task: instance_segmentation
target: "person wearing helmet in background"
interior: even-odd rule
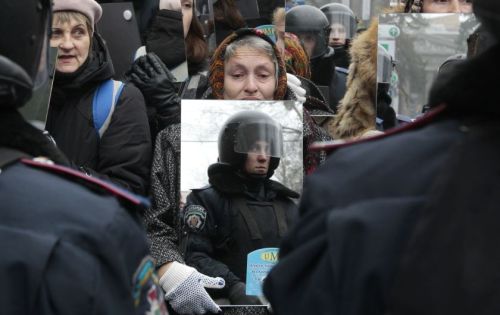
[[[334,61],[337,67],[341,67],[347,69],[349,68],[350,61],[349,52],[350,43],[357,31],[357,23],[356,18],[352,10],[348,6],[338,3],[333,3],[322,6],[320,9],[325,15],[330,23],[329,46],[334,49]]]
[[[281,126],[266,114],[256,111],[243,111],[235,114],[228,119],[220,130],[218,141],[219,158],[217,163],[210,165],[208,169],[209,185],[203,188],[195,189],[188,195],[182,218],[183,232],[181,246],[185,251],[186,262],[209,276],[222,277],[226,282],[226,287],[213,293],[214,298],[228,298],[231,304],[238,305],[259,304],[257,298],[245,295],[245,287],[247,254],[258,249],[268,247],[277,247],[295,217],[295,206],[291,198],[298,198],[298,194],[279,183],[270,179],[278,165],[283,154],[283,138]]]
[[[396,126],[396,111],[391,107],[392,99],[389,93],[389,90],[391,86],[391,80],[395,65],[391,55],[387,51],[384,47],[379,44],[377,54],[377,100],[376,104],[377,122],[377,129],[383,131],[387,130]]]
[[[455,66],[453,71],[443,71],[434,83],[429,96],[430,111],[425,117],[377,139],[328,148],[331,153],[327,162],[310,177],[304,189],[300,211],[302,218],[283,243],[280,252],[280,260],[267,277],[264,286],[264,291],[276,314],[365,314],[413,314],[418,315],[457,314],[498,314],[500,310],[500,293],[496,276],[499,272],[500,254],[497,249],[500,241],[499,221],[500,187],[500,97],[497,80],[500,69],[500,1],[474,0],[474,13],[495,40],[494,44],[481,53]]]
[[[291,8],[286,14],[286,31],[295,34],[300,38],[309,57],[311,68],[311,79],[316,85],[326,87],[330,108],[334,111],[336,111],[338,103],[345,94],[346,84],[347,72],[341,68],[337,68],[334,59],[334,50],[328,44],[330,25],[324,13],[317,8],[309,5],[302,5]]]
[[[137,214],[149,204],[142,199],[116,187],[66,167],[70,162],[43,133],[24,120],[19,111],[31,97],[34,89],[42,85],[48,78],[48,52],[51,23],[51,0],[29,0],[21,1],[1,0],[0,29],[4,31],[0,43],[0,196],[1,203],[0,220],[0,237],[2,241],[0,260],[0,313],[5,314],[167,314],[160,289],[155,276],[153,260],[149,255],[146,237]]]

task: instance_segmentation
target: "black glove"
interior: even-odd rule
[[[157,114],[162,118],[172,117],[174,115],[180,115],[180,99],[177,93],[174,83],[175,78],[156,54],[152,53],[148,54],[137,59],[127,74],[131,82],[139,88],[144,96],[147,107],[151,107],[155,109]]]
[[[241,282],[237,282],[237,283],[231,286],[229,290],[229,299],[232,305],[259,305],[261,304],[258,298],[254,296],[250,296],[246,295],[246,287],[245,283]]]

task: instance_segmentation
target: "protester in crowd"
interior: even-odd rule
[[[111,80],[114,73],[112,64],[105,43],[93,27],[102,15],[102,8],[93,0],[78,1],[74,0],[54,0],[54,14],[50,44],[58,49],[58,56],[56,64],[56,72],[47,123],[47,129],[54,138],[58,146],[67,156],[75,167],[90,176],[97,176],[111,181],[138,194],[146,194],[148,187],[151,158],[151,141],[143,96],[137,88],[132,85]]]
[[[216,44],[218,47],[225,38],[238,29],[248,27],[236,4],[234,0],[217,0],[213,2],[214,18],[216,38]]]
[[[487,50],[437,77],[428,101],[432,109],[424,118],[406,126],[397,133],[375,140],[334,147],[328,161],[306,183],[300,209],[302,220],[290,234],[280,251],[280,261],[267,277],[264,290],[276,314],[427,314],[494,314],[500,311],[499,294],[492,276],[497,272],[500,257],[496,249],[500,236],[497,228],[499,195],[493,192],[499,191],[500,129],[497,84],[496,78],[499,70],[500,3],[487,0],[474,0],[475,15],[498,42]]]
[[[63,153],[39,130],[23,119],[18,110],[31,98],[34,89],[48,80],[48,54],[51,13],[51,1],[19,1],[1,0],[0,29],[9,31],[3,34],[0,43],[0,197],[2,204],[0,215],[0,235],[2,242],[0,260],[0,309],[2,314],[167,314],[154,271],[154,265],[148,253],[146,238],[136,214],[144,209],[145,203],[141,198],[117,189],[111,185],[63,166],[69,164]],[[81,35],[85,30],[74,33]]]

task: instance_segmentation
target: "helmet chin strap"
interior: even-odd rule
[[[0,107],[20,107],[32,96],[33,81],[23,68],[9,59],[1,55],[0,56]]]

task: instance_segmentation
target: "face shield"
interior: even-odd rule
[[[45,30],[42,37],[43,39],[41,43],[42,47],[37,65],[38,65],[33,81],[34,89],[38,89],[41,86],[48,80],[49,74],[49,37],[50,31],[52,27],[51,15],[49,13],[46,18],[44,30]]]
[[[277,158],[281,158],[283,155],[283,137],[281,125],[277,123],[266,120],[252,120],[254,121],[244,122],[240,124],[235,135],[234,144],[234,152],[243,154],[247,154],[251,153],[264,155]]]

